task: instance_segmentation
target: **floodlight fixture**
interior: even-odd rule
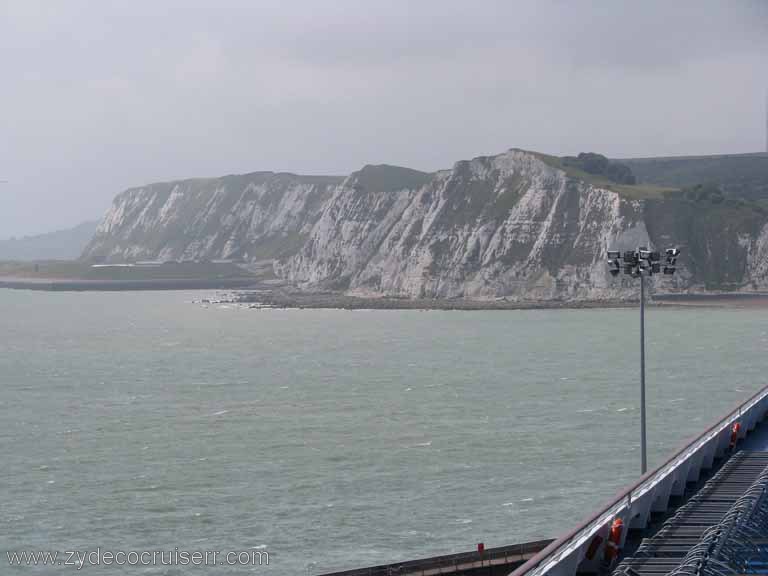
[[[642,246],[635,250],[620,251],[616,250],[607,250],[608,257],[607,262],[611,276],[617,276],[620,269],[627,275],[636,278],[642,275],[651,276],[662,272],[666,275],[675,274],[677,257],[681,253],[679,248],[669,248],[664,251],[666,258],[662,265],[662,252]]]
[[[640,277],[640,311],[641,321],[640,325],[641,347],[641,472],[645,475],[647,468],[646,417],[645,386],[645,366],[644,293],[644,280],[646,275],[650,277],[663,271],[664,275],[670,276],[675,273],[677,258],[680,254],[680,249],[676,247],[666,249],[664,253],[666,257],[663,267],[661,261],[661,253],[643,246],[635,250],[629,250],[622,253],[617,250],[607,250],[610,275],[617,277],[623,267],[623,273],[633,278]]]

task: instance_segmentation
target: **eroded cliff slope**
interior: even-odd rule
[[[246,260],[273,258],[276,273],[305,287],[341,290],[355,295],[397,295],[407,297],[545,299],[590,299],[619,298],[636,294],[626,278],[611,279],[605,267],[605,248],[629,249],[645,243],[658,248],[676,244],[685,250],[678,275],[657,281],[662,290],[699,290],[768,289],[768,215],[758,206],[731,199],[664,193],[654,189],[612,184],[575,171],[553,158],[515,149],[499,155],[458,162],[451,170],[429,173],[389,166],[368,166],[344,179],[303,177],[269,173],[153,185],[119,194],[84,255],[89,260],[242,258]]]
[[[231,259],[258,260],[281,257],[293,253],[301,247],[335,188],[343,179],[335,177],[311,177],[282,173],[261,172],[250,174],[152,184],[127,190],[118,195],[82,255],[85,260],[97,262],[120,262],[140,260],[178,260]]]
[[[303,248],[278,268],[283,274],[296,281],[328,286],[363,295],[385,294],[428,297],[522,297],[530,299],[573,298],[599,298],[619,295],[620,283],[608,281],[604,261],[604,248],[609,245],[632,245],[646,238],[641,202],[622,201],[618,194],[573,179],[532,153],[513,150],[501,155],[459,162],[452,169],[432,175],[423,185],[392,190],[378,190],[367,185],[365,170],[353,175],[337,188]]]

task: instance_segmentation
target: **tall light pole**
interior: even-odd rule
[[[640,278],[640,341],[641,383],[640,395],[641,411],[641,473],[645,474],[647,470],[646,412],[645,366],[644,291],[645,277],[660,273],[667,275],[673,275],[676,270],[676,262],[681,250],[677,248],[670,248],[665,251],[666,257],[662,267],[661,253],[657,251],[652,251],[645,247],[640,247],[636,250],[622,252],[615,250],[608,250],[608,264],[611,275],[615,277],[622,271],[627,275],[633,278]]]

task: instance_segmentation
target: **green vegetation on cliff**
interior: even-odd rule
[[[768,221],[768,210],[758,202],[725,197],[720,189],[713,185],[698,185],[665,194],[663,199],[651,199],[644,203],[645,220],[650,236],[658,243],[683,246],[685,251],[685,264],[690,273],[708,290],[728,290],[742,288],[748,280],[748,259],[743,243],[758,236]]]
[[[379,165],[367,165],[353,175],[355,179],[355,185],[367,190],[382,192],[391,192],[406,189],[418,189],[429,181],[431,174],[413,169],[390,165],[383,164]]]
[[[618,169],[619,173],[623,174],[622,182],[617,182],[611,178],[613,171],[606,173],[607,168],[610,164],[604,164],[600,162],[584,162],[584,157],[598,157],[607,160],[604,156],[592,153],[582,154],[576,157],[560,157],[537,153],[533,153],[544,162],[553,167],[564,171],[568,177],[585,182],[594,186],[613,191],[625,198],[633,200],[638,200],[650,198],[661,198],[667,193],[678,189],[674,187],[654,185],[655,184],[628,184],[629,177],[623,170]],[[603,173],[595,172],[588,172],[585,168],[597,170],[600,165],[604,166]],[[582,162],[577,159],[582,156]]]
[[[571,156],[560,157],[535,153],[541,159],[551,166],[561,169],[570,177],[619,193],[623,198],[634,199],[663,198],[676,191],[687,189],[700,185],[719,189],[723,197],[768,204],[768,153],[627,159],[612,160],[596,153],[582,153],[575,157]],[[624,168],[628,169],[632,174],[627,173]]]
[[[618,160],[623,164],[627,165],[642,184],[683,188],[694,186],[700,184],[709,184],[719,187],[726,196],[751,200],[768,200],[768,153],[746,154],[628,159]]]

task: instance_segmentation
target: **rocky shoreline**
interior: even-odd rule
[[[100,280],[77,278],[26,278],[0,277],[0,288],[45,291],[76,291],[215,290],[228,291],[224,297],[196,300],[199,304],[236,304],[247,308],[379,310],[462,310],[467,311],[494,310],[630,308],[638,305],[638,298],[626,299],[574,300],[526,300],[499,298],[493,299],[380,297],[359,297],[331,291],[306,291],[277,281],[259,281],[253,277],[209,278],[173,278],[133,280]],[[649,298],[648,304],[657,307],[709,307],[768,308],[768,293],[732,292],[728,293],[693,293],[655,294]]]
[[[313,292],[258,290],[237,292],[221,303],[248,305],[252,308],[344,309],[351,310],[373,309],[380,310],[463,310],[467,311],[486,310],[564,309],[604,308],[613,307],[634,307],[637,302],[612,300],[592,301],[515,301],[502,299],[490,300],[405,298],[391,297],[359,297],[330,292]]]
[[[468,311],[491,310],[565,309],[632,308],[638,305],[638,299],[626,300],[611,299],[601,300],[517,300],[439,299],[384,297],[360,297],[331,292],[308,292],[281,289],[277,290],[244,290],[233,293],[220,303],[244,305],[251,308],[311,309],[382,310],[459,310]],[[724,294],[680,294],[658,295],[647,304],[658,307],[768,307],[768,294],[728,293]]]

